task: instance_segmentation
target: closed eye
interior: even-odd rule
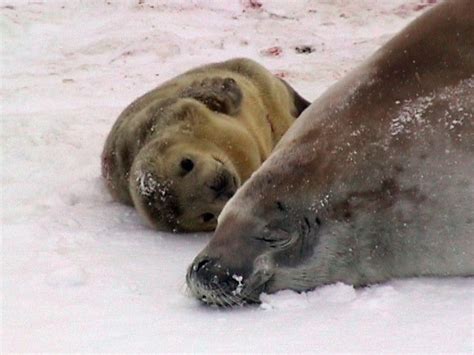
[[[262,241],[267,243],[271,243],[277,241],[277,240],[271,238],[263,237],[255,237],[256,240]]]
[[[265,243],[272,247],[283,247],[289,245],[294,239],[292,235],[288,232],[282,229],[278,228],[268,229],[270,228],[265,228],[262,235],[254,237],[255,239]]]

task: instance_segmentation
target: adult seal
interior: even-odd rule
[[[214,229],[219,215],[224,205],[240,186],[262,163],[270,154],[274,147],[296,118],[309,104],[285,82],[277,78],[262,66],[249,59],[234,59],[228,61],[206,65],[189,71],[167,82],[136,100],[121,113],[108,136],[102,155],[102,172],[110,192],[116,200],[135,206],[141,216],[157,229],[171,231],[204,231]]]
[[[187,283],[193,295],[206,303],[227,306],[259,301],[260,292],[272,293],[282,289],[309,290],[321,285],[338,282],[361,286],[398,278],[421,276],[474,276],[474,24],[474,13],[471,0],[451,0],[436,6],[410,24],[358,68],[332,87],[306,110],[277,146],[271,156],[242,188],[223,210],[215,234],[207,246],[195,259],[187,272]]]

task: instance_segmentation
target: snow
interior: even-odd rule
[[[400,280],[359,290],[339,283],[301,294],[286,290],[274,295],[262,295],[261,306],[225,310],[202,306],[186,292],[185,273],[187,266],[210,238],[208,234],[176,235],[156,232],[147,227],[132,209],[112,201],[100,176],[100,154],[108,131],[122,109],[135,98],[186,69],[209,62],[240,56],[254,58],[288,81],[304,96],[311,100],[364,59],[435,0],[295,1],[244,0],[240,1],[86,1],[76,2],[4,0],[0,3],[1,67],[1,133],[2,317],[2,352],[329,352],[473,352],[473,278]]]
[[[433,105],[433,101],[434,97],[428,96],[416,98],[413,102],[413,100],[406,100],[399,113],[399,115],[392,120],[390,128],[390,132],[392,136],[396,136],[402,133],[411,133],[411,128],[422,125],[426,122],[423,117],[427,110],[429,108]]]

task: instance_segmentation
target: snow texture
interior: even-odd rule
[[[187,266],[208,241],[210,235],[171,235],[150,230],[132,209],[112,201],[100,176],[100,153],[108,131],[122,109],[136,97],[185,70],[201,64],[241,56],[256,59],[311,100],[363,60],[391,36],[436,1],[430,0],[292,0],[98,1],[1,0],[0,4],[1,66],[1,200],[2,250],[2,326],[0,338],[3,352],[359,352],[473,352],[473,279],[424,279],[400,280],[359,290],[339,283],[301,294],[286,290],[275,295],[262,295],[262,306],[224,310],[203,306],[187,294],[184,277]],[[393,126],[393,135],[412,122],[404,110]],[[430,102],[419,99],[420,115]]]

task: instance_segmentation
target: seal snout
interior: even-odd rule
[[[215,194],[215,199],[223,198],[227,200],[231,198],[235,193],[238,188],[238,182],[236,178],[230,171],[225,168],[223,168],[216,176],[213,180],[209,187]]]
[[[265,289],[267,282],[272,278],[274,265],[272,256],[270,251],[264,248],[265,244],[257,240],[253,236],[259,233],[261,226],[256,218],[251,218],[245,214],[226,215],[226,222],[219,225],[212,240],[207,246],[194,260],[188,270],[187,277],[187,283],[190,291],[196,298],[207,304],[226,307],[247,304],[260,303],[259,296]]]
[[[219,306],[229,306],[240,305],[247,302],[243,294],[244,282],[247,273],[233,270],[223,266],[219,259],[210,257],[206,255],[202,255],[197,257],[189,268],[187,275],[187,283],[189,288],[195,297],[207,304],[213,304]]]
[[[224,291],[234,291],[238,286],[238,282],[236,279],[235,274],[232,274],[229,269],[222,266],[218,259],[214,259],[206,256],[203,256],[196,259],[191,266],[188,275],[193,282],[211,289],[217,287]]]

